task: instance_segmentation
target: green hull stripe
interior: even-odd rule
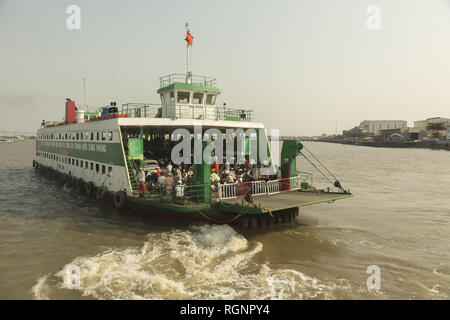
[[[40,152],[44,152],[62,155],[64,156],[76,158],[119,166],[124,166],[124,161],[121,144],[119,143],[105,143],[83,142],[72,142],[50,141],[37,141],[36,146],[36,150]]]

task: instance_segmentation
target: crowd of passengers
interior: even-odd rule
[[[180,203],[184,202],[185,196],[185,189],[189,190],[188,186],[194,185],[193,178],[194,174],[192,166],[187,164],[175,165],[169,161],[159,160],[156,169],[149,171],[138,168],[137,182],[144,182],[147,190],[151,193],[156,193],[160,194],[164,200]],[[227,163],[220,165],[216,162],[211,165],[210,172],[211,189],[214,193],[218,190],[219,184],[230,184],[257,181],[265,181],[281,179],[281,171],[279,167],[275,167],[277,173],[271,176],[268,168],[260,168],[255,164],[251,164],[247,161],[242,164],[233,164]]]

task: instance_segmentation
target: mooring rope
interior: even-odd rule
[[[230,220],[228,221],[216,220],[207,216],[202,212],[198,209],[196,209],[197,212],[201,214],[204,218],[210,221],[218,223],[230,223],[234,221],[245,214],[247,213],[243,210],[250,207],[246,206],[244,206],[239,214],[238,214]]]

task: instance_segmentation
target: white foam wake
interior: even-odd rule
[[[249,242],[228,225],[204,225],[192,227],[189,231],[176,230],[169,232],[149,235],[147,240],[141,248],[112,249],[92,257],[78,257],[55,275],[60,278],[61,287],[68,288],[67,284],[73,275],[68,270],[78,266],[81,278],[79,289],[83,295],[103,299],[292,299],[313,298],[319,296],[326,298],[326,293],[330,288],[297,271],[285,269],[272,269],[265,264],[257,263],[253,257],[262,250],[262,244],[258,242]],[[45,279],[43,279],[39,287],[45,287]]]

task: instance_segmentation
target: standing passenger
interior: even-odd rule
[[[164,188],[166,192],[167,199],[170,203],[171,199],[171,197],[174,184],[173,176],[171,172],[169,172],[167,177],[165,178],[164,183]]]

